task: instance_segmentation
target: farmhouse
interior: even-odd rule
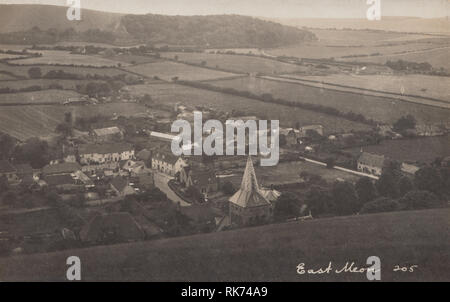
[[[123,137],[123,132],[117,127],[109,127],[107,128],[95,129],[91,131],[90,135],[95,138],[96,142],[106,142],[116,140],[121,140]]]
[[[167,174],[171,176],[175,176],[175,174],[181,171],[182,167],[186,166],[186,163],[183,158],[175,156],[171,152],[158,151],[152,158],[152,168],[161,172]]]
[[[17,174],[17,170],[12,164],[5,160],[0,160],[0,176],[5,176],[8,182],[15,182],[19,181],[18,175]]]
[[[129,182],[126,178],[122,177],[116,177],[110,182],[110,186],[112,190],[117,194],[115,195],[122,197],[134,194],[136,193],[133,187],[130,186]]]
[[[259,187],[251,158],[249,156],[240,188],[229,200],[229,207],[231,223],[242,226],[259,224],[270,221],[272,219],[273,211],[271,203],[263,194]]]
[[[378,155],[366,152],[363,152],[360,156],[357,162],[357,170],[361,172],[371,174],[376,176],[380,176],[382,172],[385,162],[385,157],[382,155]]]
[[[110,162],[119,162],[123,160],[134,159],[134,148],[130,144],[124,143],[104,143],[102,144],[90,144],[80,145],[78,151],[80,159],[80,163],[85,164],[98,164]]]

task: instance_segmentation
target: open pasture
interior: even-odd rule
[[[214,68],[219,68],[232,71],[239,73],[258,73],[271,74],[290,73],[300,71],[301,67],[293,64],[284,63],[275,60],[243,55],[214,54],[206,53],[195,53],[173,52],[169,52],[160,54],[166,58],[174,59],[178,56],[178,60],[191,63],[200,64],[204,61],[207,66]]]
[[[432,107],[418,104],[414,104],[396,100],[345,92],[324,89],[279,81],[268,80],[257,78],[240,78],[231,80],[215,81],[211,83],[217,86],[234,88],[239,90],[248,91],[260,95],[267,93],[272,95],[275,98],[280,98],[295,102],[316,104],[335,108],[343,112],[353,112],[378,121],[389,123],[393,123],[401,117],[408,114],[413,115],[419,122],[424,124],[445,123],[450,122],[450,117],[449,110]]]
[[[48,65],[68,65],[83,66],[106,67],[112,67],[117,66],[118,63],[114,61],[96,56],[83,55],[77,54],[72,54],[67,51],[41,50],[36,52],[42,53],[42,57],[36,57],[17,60],[12,61],[11,63],[19,65],[37,65],[41,64]]]
[[[5,71],[10,72],[17,76],[28,77],[28,70],[32,67],[39,67],[43,75],[52,70],[57,71],[61,70],[67,73],[82,75],[86,76],[87,75],[111,76],[115,76],[121,74],[128,74],[128,72],[112,67],[99,68],[97,67],[89,67],[67,66],[43,65],[13,65],[0,62],[0,71]]]
[[[361,75],[339,74],[330,74],[324,77],[312,76],[297,76],[289,74],[289,78],[294,78],[317,81],[333,84],[342,85],[364,89],[376,90],[377,91],[398,94],[407,94],[438,99],[450,102],[450,78],[446,77],[441,77],[422,75]]]
[[[83,281],[154,281],[167,282],[171,281],[208,282],[219,281],[226,282],[253,281],[266,282],[270,281],[277,282],[335,281],[344,282],[354,281],[367,282],[366,273],[354,273],[348,272],[324,274],[297,274],[297,266],[302,262],[306,264],[305,269],[325,268],[332,260],[332,271],[343,269],[346,263],[354,262],[354,266],[365,269],[367,258],[371,255],[376,255],[382,259],[382,281],[449,281],[450,264],[448,260],[449,248],[449,209],[435,209],[431,210],[410,211],[318,219],[268,225],[221,232],[143,242],[96,247],[76,250],[76,255],[83,259]],[[5,281],[66,281],[65,264],[68,257],[74,254],[73,249],[62,252],[17,256],[0,259],[0,278]],[[412,273],[394,271],[395,265],[409,266],[415,264],[420,266]]]
[[[149,94],[156,103],[166,104],[171,106],[179,103],[191,106],[196,106],[211,107],[221,111],[231,113],[234,109],[247,115],[255,115],[263,119],[280,120],[280,125],[286,127],[293,127],[298,121],[300,125],[323,124],[326,133],[337,133],[370,129],[369,126],[337,117],[299,108],[267,103],[252,99],[241,97],[205,90],[173,84],[154,84],[150,85],[143,85],[129,86],[129,90],[132,95],[140,95]]]
[[[0,81],[0,89],[8,88],[18,90],[26,88],[33,86],[39,86],[43,90],[50,89],[54,85],[58,85],[62,87],[62,89],[69,90],[75,90],[77,85],[83,85],[92,82],[91,80],[72,80],[50,79],[28,79],[24,80],[18,80],[4,81]]]
[[[406,53],[402,53],[384,54],[380,56],[370,57],[366,57],[343,59],[349,61],[367,62],[368,63],[384,64],[388,61],[394,61],[401,60],[415,62],[419,63],[426,62],[432,65],[433,67],[438,69],[442,67],[450,71],[450,46],[446,46],[433,49],[418,50]]]
[[[52,90],[46,90],[30,92],[10,93],[4,93],[0,94],[0,105],[26,104],[30,104],[33,105],[42,103],[47,104],[53,103],[56,104],[61,104],[69,98],[79,97],[79,95],[77,92],[69,90]],[[4,82],[0,82],[0,86],[2,86]],[[0,107],[0,111],[4,109],[3,107]]]
[[[143,75],[150,78],[157,77],[164,80],[169,81],[176,77],[180,80],[197,81],[216,79],[231,77],[236,76],[236,74],[214,70],[178,63],[167,61],[163,61],[165,62],[160,62],[138,65],[126,67],[125,69],[132,72]]]
[[[445,136],[429,137],[409,139],[393,140],[386,140],[377,145],[373,145],[364,147],[364,151],[384,155],[392,159],[402,162],[406,161],[410,162],[431,163],[437,158],[444,158],[450,155],[450,135]],[[358,155],[360,151],[360,148],[346,149],[353,154]]]

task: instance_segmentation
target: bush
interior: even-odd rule
[[[427,209],[440,207],[445,205],[445,202],[440,201],[438,197],[434,194],[430,192],[426,191],[421,191],[415,190],[417,191],[412,191],[408,193],[402,198],[401,197],[400,202],[402,209],[406,210]]]
[[[361,208],[360,213],[373,213],[390,212],[395,211],[400,209],[400,205],[399,205],[398,201],[388,198],[384,197],[380,197],[380,198],[374,200],[367,203]]]
[[[233,185],[230,181],[228,181],[223,184],[221,189],[223,193],[227,195],[231,195],[235,193],[236,191]]]

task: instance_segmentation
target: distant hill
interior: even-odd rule
[[[27,31],[36,26],[42,30],[54,29],[63,30],[72,28],[78,31],[86,31],[90,29],[109,30],[117,30],[120,26],[120,21],[123,15],[119,14],[86,10],[82,10],[82,21],[69,21],[66,16],[67,8],[65,7],[46,5],[0,5],[0,33],[5,33]]]
[[[250,17],[234,15],[194,16],[171,16],[151,15],[127,15],[122,18],[122,24],[129,34],[140,41],[161,42],[172,44],[205,46],[224,47],[258,47],[263,48],[294,44],[315,39],[315,35],[307,31],[279,24]]]
[[[174,45],[182,45],[220,47],[277,47],[315,39],[314,34],[304,30],[250,17],[231,15],[207,16],[167,16],[150,14],[146,15],[126,15],[88,10],[82,10],[82,21],[69,21],[66,17],[67,7],[40,5],[0,5],[0,43],[19,44],[27,40],[27,44],[42,44],[60,42],[69,39],[75,40],[85,36],[89,36],[89,42],[111,42],[129,40],[134,42],[153,43],[164,43]],[[90,33],[82,35],[76,35],[67,31],[72,29],[78,33]],[[96,41],[96,34],[101,37]]]
[[[342,29],[346,28],[353,29],[366,29],[390,31],[405,32],[430,33],[437,33],[450,34],[450,26],[448,18],[441,18],[427,19],[415,17],[382,17],[381,21],[370,21],[366,19],[306,19],[268,19],[286,25],[300,27],[323,28],[331,28]]]

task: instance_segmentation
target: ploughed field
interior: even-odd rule
[[[66,251],[54,253],[12,257],[0,259],[0,280],[5,281],[66,281],[66,261],[69,256],[78,255],[83,266],[82,277],[84,281],[270,281],[367,281],[366,273],[351,273],[347,272],[316,275],[297,275],[297,265],[304,263],[306,269],[325,269],[331,260],[333,271],[342,269],[348,261],[358,267],[367,267],[366,261],[369,256],[378,256],[381,261],[381,281],[449,281],[450,260],[449,209],[430,210],[399,212],[320,219],[262,226],[237,230],[144,242]],[[397,265],[401,267],[417,265],[413,273],[393,272]]]
[[[145,112],[146,108],[142,105],[134,103],[110,103],[108,104],[81,106],[44,105],[38,106],[0,106],[0,131],[8,134],[22,141],[32,137],[46,137],[54,135],[56,126],[64,120],[64,114],[71,111],[75,120],[78,117],[92,117],[97,115],[112,116],[128,116],[140,113]]]
[[[311,87],[299,84],[289,83],[283,82],[283,79],[277,80],[268,80],[264,79],[247,77],[228,80],[215,81],[210,83],[216,86],[229,88],[233,88],[238,90],[247,91],[260,95],[267,93],[272,95],[275,98],[279,98],[294,102],[316,104],[334,108],[343,112],[353,112],[374,120],[391,124],[398,120],[399,118],[408,114],[412,115],[417,119],[418,123],[425,124],[446,123],[450,122],[450,114],[449,110],[443,109],[386,98],[364,95],[353,93]]]

